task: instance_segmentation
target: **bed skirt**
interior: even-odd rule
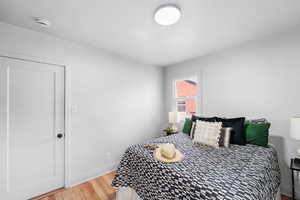
[[[128,187],[119,187],[116,196],[116,200],[142,200],[132,188]],[[276,200],[281,200],[280,189],[277,193],[276,198]]]

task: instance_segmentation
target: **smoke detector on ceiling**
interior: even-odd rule
[[[41,26],[47,28],[49,28],[51,26],[51,22],[49,20],[42,18],[35,18],[35,22]]]

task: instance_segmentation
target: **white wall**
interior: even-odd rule
[[[173,78],[181,74],[187,74],[202,71],[202,109],[200,114],[206,116],[223,116],[230,117],[245,116],[249,118],[257,118],[264,117],[272,122],[271,135],[271,142],[276,145],[279,153],[280,163],[282,174],[282,183],[281,188],[283,193],[291,194],[291,179],[288,167],[291,157],[295,156],[296,149],[300,147],[300,143],[289,138],[289,118],[293,116],[300,116],[300,29],[294,29],[294,30],[258,41],[245,44],[230,50],[225,50],[221,52],[172,66],[165,69],[166,85],[166,110],[171,110],[171,103],[172,93],[171,82]]]
[[[77,183],[85,179],[111,170],[116,165],[127,146],[159,135],[162,127],[163,94],[162,69],[135,63],[129,60],[122,59],[114,55],[101,51],[36,32],[3,23],[0,23],[0,52],[23,54],[29,56],[50,60],[64,64],[67,63],[71,73],[71,100],[73,104],[78,106],[78,113],[71,113],[70,158],[70,184]]]

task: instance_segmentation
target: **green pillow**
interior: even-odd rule
[[[251,123],[247,122],[249,123],[245,123],[246,141],[247,143],[265,147],[268,147],[268,143],[269,129],[271,125],[270,123]]]
[[[186,118],[185,121],[184,126],[182,132],[188,134],[189,135],[191,131],[192,125],[192,120],[188,118]]]

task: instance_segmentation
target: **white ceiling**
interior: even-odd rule
[[[123,55],[148,64],[164,66],[210,53],[216,50],[228,47],[297,25],[300,21],[300,0],[174,0],[60,0],[0,0],[0,20],[5,22],[68,39],[85,43]],[[153,20],[153,14],[157,7],[166,3],[173,3],[181,7],[182,17],[178,23],[169,27],[163,27],[156,24]],[[41,28],[33,22],[33,17],[41,17],[49,19],[53,25],[48,29]]]

